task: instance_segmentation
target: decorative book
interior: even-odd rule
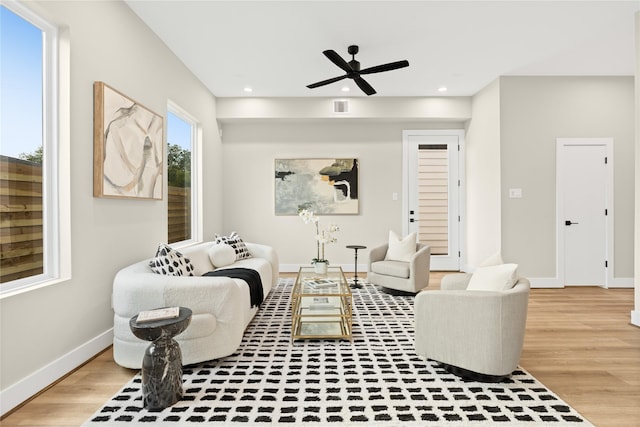
[[[147,311],[143,311],[139,313],[137,318],[137,322],[147,322],[166,319],[175,318],[179,317],[179,307],[166,307]]]

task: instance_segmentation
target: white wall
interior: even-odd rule
[[[203,149],[207,167],[204,172],[204,228],[207,235],[221,228],[221,149],[216,120],[215,99],[154,34],[147,28],[123,2],[99,2],[39,1],[25,4],[43,12],[53,21],[68,28],[71,53],[71,152],[72,280],[0,300],[2,349],[0,372],[3,412],[73,368],[74,361],[83,362],[94,354],[97,348],[109,346],[113,317],[111,306],[112,280],[116,272],[124,266],[154,254],[157,244],[167,240],[166,197],[161,201],[147,201],[101,199],[92,197],[93,149],[93,81],[103,81],[164,117],[169,98],[202,122],[204,139]]]
[[[466,245],[467,265],[470,270],[476,267],[484,260],[501,249],[501,213],[500,148],[500,89],[499,80],[495,80],[472,98],[472,118],[467,125],[466,146],[466,219],[465,223],[467,240]]]
[[[314,230],[296,216],[274,216],[274,158],[346,157],[359,159],[359,185],[360,215],[321,216],[321,224],[336,223],[341,227],[336,244],[328,246],[326,256],[334,264],[341,264],[347,269],[353,269],[353,251],[344,247],[350,244],[361,244],[370,248],[387,241],[389,229],[402,233],[402,130],[419,128],[444,129],[461,128],[461,123],[412,123],[327,120],[300,122],[265,122],[247,121],[240,123],[225,123],[223,129],[223,145],[225,188],[224,193],[224,232],[235,230],[248,240],[264,242],[276,247],[284,268],[292,268],[299,264],[308,264],[315,255]],[[366,262],[369,250],[359,251],[359,264]],[[392,200],[392,193],[398,193],[398,200]]]
[[[634,182],[634,123],[637,115],[635,111],[633,77],[500,77],[500,90],[502,221],[502,249],[504,257],[519,263],[522,275],[537,278],[554,278],[556,274],[555,191],[555,145],[557,137],[614,137],[614,219],[615,223],[613,277],[629,279],[633,277]],[[524,191],[522,199],[508,199],[508,188],[520,188]]]

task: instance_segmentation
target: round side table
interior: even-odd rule
[[[362,284],[358,283],[357,267],[358,263],[357,264],[358,254],[358,250],[362,249],[366,249],[366,246],[358,245],[347,245],[346,248],[355,250],[354,251],[355,262],[354,283],[350,286],[353,288],[361,288]]]
[[[192,312],[189,308],[180,307],[178,317],[144,322],[137,322],[138,315],[131,318],[129,324],[134,335],[139,338],[151,342],[144,354],[142,365],[142,390],[144,407],[150,411],[159,411],[178,402],[182,397],[183,393],[182,384],[182,357],[180,347],[173,337],[181,333],[187,328],[191,320]]]

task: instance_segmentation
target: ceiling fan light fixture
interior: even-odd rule
[[[307,88],[311,89],[330,84],[346,79],[352,79],[359,88],[368,96],[376,94],[376,90],[361,76],[365,75],[395,70],[400,68],[409,67],[409,61],[403,60],[379,65],[362,69],[359,61],[355,60],[355,56],[359,50],[358,45],[349,45],[348,52],[353,58],[348,62],[333,50],[326,50],[322,52],[329,60],[344,72],[342,75],[307,85]]]

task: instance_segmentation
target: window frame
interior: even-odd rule
[[[14,0],[4,0],[2,5],[43,32],[43,124],[43,165],[43,273],[36,275],[0,284],[0,299],[53,284],[69,280],[71,276],[70,189],[70,55],[68,30],[60,28],[32,9]]]
[[[201,183],[202,159],[200,154],[202,146],[202,135],[201,126],[198,120],[192,115],[173,101],[169,100],[167,104],[167,112],[172,114],[190,125],[191,129],[191,234],[191,238],[186,240],[174,242],[169,244],[172,248],[179,248],[189,246],[203,241],[202,206],[202,187]],[[168,181],[165,190],[168,194]],[[165,135],[168,135],[168,129],[165,129]],[[164,121],[168,125],[169,122],[168,118]],[[165,148],[169,142],[165,141]],[[168,178],[168,173],[164,173]],[[167,206],[168,204],[168,195],[167,197]],[[166,213],[169,210],[165,209]]]

